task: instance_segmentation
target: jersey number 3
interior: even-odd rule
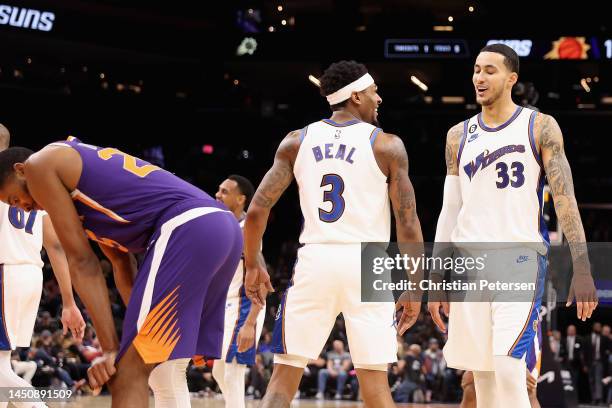
[[[322,178],[320,187],[325,187],[331,184],[331,190],[325,191],[323,193],[323,202],[331,202],[332,206],[330,211],[318,208],[320,221],[330,223],[337,221],[343,214],[345,207],[345,201],[342,195],[344,191],[344,182],[340,175],[334,174],[325,174]]]
[[[25,216],[26,218],[25,211],[19,208],[14,207],[10,207],[8,213],[8,217],[11,224],[17,229],[25,229],[25,233],[33,234],[33,228],[36,218],[37,212],[36,210],[30,211],[26,222]]]

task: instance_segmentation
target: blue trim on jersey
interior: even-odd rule
[[[225,361],[230,364],[235,357],[238,364],[253,365],[255,364],[255,360],[257,337],[255,340],[255,344],[245,352],[238,352],[237,338],[239,330],[243,327],[251,308],[252,302],[246,295],[244,284],[240,289],[239,314],[236,325],[235,325],[230,344],[227,352]]]
[[[346,122],[340,123],[334,121],[330,119],[322,119],[323,122],[336,127],[344,127],[352,125],[358,123],[362,122],[361,121],[357,119],[353,119]]]
[[[375,128],[372,133],[370,137],[370,143],[373,148],[374,144],[374,143],[379,132],[383,130],[380,128]]]
[[[0,350],[11,350],[11,345],[6,326],[4,294],[5,290],[5,274],[4,265],[0,263],[0,285],[1,289],[0,296],[1,307],[0,322]]]
[[[535,111],[531,113],[529,121],[528,132],[530,144],[533,153],[536,160],[541,167],[543,167],[543,165],[541,157],[539,152],[538,152],[535,140],[534,131],[533,133],[535,119],[537,112]]]
[[[464,121],[464,130],[459,147],[457,155],[457,165],[459,168],[459,165],[462,153],[467,137],[468,129],[469,119]]]
[[[519,106],[518,106],[512,116],[505,122],[504,123],[497,127],[493,128],[488,127],[483,121],[481,115],[482,117],[482,112],[480,112],[477,116],[478,123],[481,128],[486,131],[491,132],[495,132],[503,129],[509,125],[517,118],[521,111],[522,111],[523,107]]]
[[[544,291],[547,263],[547,258],[538,253],[537,258],[538,269],[537,274],[536,288],[529,317],[525,324],[523,331],[513,346],[508,353],[508,355],[517,358],[522,359],[529,349],[533,344],[533,339],[536,334],[539,321],[539,312]]]
[[[306,135],[308,127],[308,124],[307,126],[301,129],[300,133],[300,137],[299,142],[300,140],[300,145],[302,143]]]

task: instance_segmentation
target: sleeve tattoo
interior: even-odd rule
[[[271,208],[278,200],[282,194],[291,183],[293,179],[293,162],[299,148],[299,132],[295,131],[288,134],[283,140],[279,146],[276,153],[273,165],[264,177],[257,190],[252,201],[257,205],[264,208]]]
[[[463,134],[463,125],[464,124],[460,123],[450,128],[447,134],[447,137],[445,149],[445,158],[447,170],[447,175],[459,175],[458,168],[459,165],[458,160],[458,153],[460,141]]]
[[[571,250],[574,260],[588,260],[585,235],[574,191],[571,169],[565,154],[562,133],[558,124],[554,118],[548,115],[542,115],[540,122],[540,142],[542,153],[543,165],[554,200],[556,213]]]

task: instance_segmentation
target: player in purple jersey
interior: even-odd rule
[[[74,285],[92,318],[104,354],[89,370],[90,385],[97,389],[108,381],[113,398],[113,407],[148,407],[148,387],[153,388],[156,407],[190,407],[185,371],[191,357],[196,354],[212,358],[220,358],[223,333],[225,297],[242,252],[242,234],[233,214],[204,192],[164,170],[113,148],[102,148],[85,144],[73,138],[68,141],[53,143],[36,153],[24,148],[12,148],[0,153],[0,200],[26,210],[41,208],[48,212],[66,252]],[[87,237],[98,242],[112,264],[118,288],[127,308],[120,344],[113,323],[106,284],[97,258],[87,241]],[[144,257],[137,273],[131,253],[143,253]]]

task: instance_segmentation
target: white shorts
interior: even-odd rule
[[[283,297],[277,314],[273,338],[273,351],[278,354],[286,354],[315,360],[322,351],[339,314],[343,313],[351,357],[354,365],[374,365],[391,363],[397,361],[397,345],[393,302],[361,302],[361,244],[308,244],[298,249],[298,259],[295,266],[293,279]]]
[[[1,288],[0,299],[2,307],[2,314],[0,318],[0,350],[13,350],[17,347],[30,347],[32,335],[40,302],[42,291],[43,276],[41,268],[35,265],[0,265],[0,274]]]
[[[546,258],[533,251],[523,263],[511,265],[502,272],[507,273],[521,273],[531,270],[537,288],[531,295],[531,301],[509,302],[484,301],[476,302],[451,302],[448,326],[448,339],[443,350],[445,359],[449,367],[466,370],[479,371],[494,371],[493,356],[511,356],[523,360],[528,350],[533,347],[533,340],[538,330],[539,312],[543,293],[546,268]]]
[[[240,291],[242,296],[226,302],[224,324],[224,330],[222,352],[221,359],[229,363],[234,360],[239,364],[254,365],[257,345],[262,332],[265,318],[265,308],[259,313],[256,324],[255,344],[248,351],[238,353],[237,348],[237,338],[239,330],[244,324],[251,308],[251,301],[244,295],[242,287]]]

